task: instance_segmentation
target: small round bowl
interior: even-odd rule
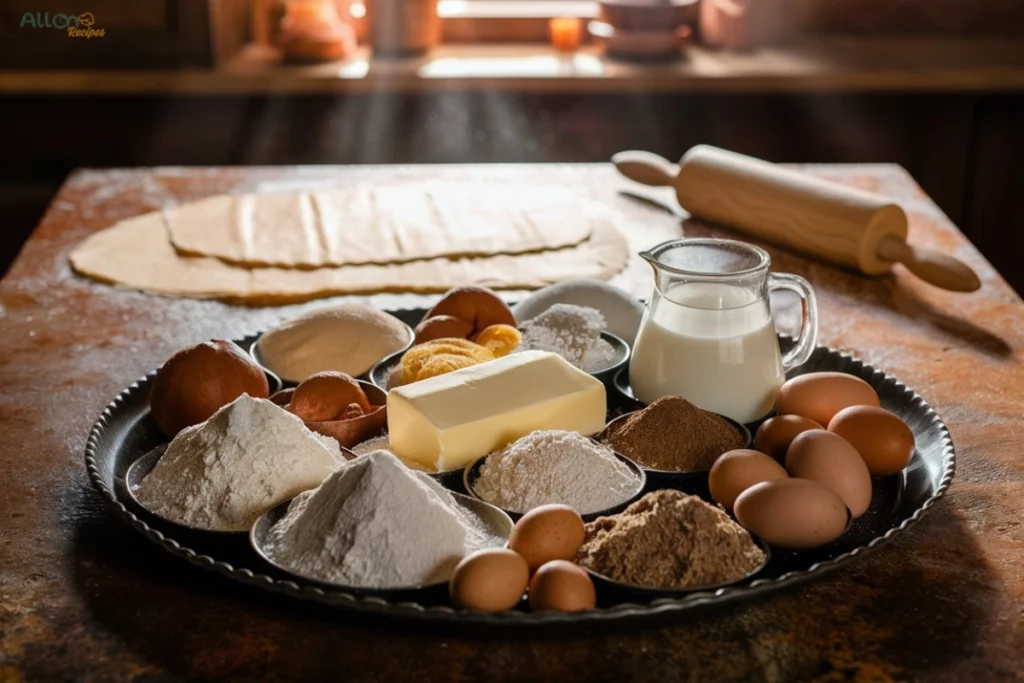
[[[400,362],[403,355],[409,349],[403,349],[387,356],[375,365],[368,374],[369,381],[381,389],[385,392],[389,390],[388,381],[392,369]]]
[[[362,388],[365,394],[372,405],[385,405],[387,398],[386,391],[366,380],[360,379],[356,379],[357,384]],[[271,393],[269,400],[282,407],[287,405],[296,387],[287,387]]]
[[[231,538],[242,538],[246,534],[246,530],[217,530],[207,529],[186,524],[173,520],[148,508],[136,495],[139,486],[144,478],[150,474],[166,450],[168,444],[162,444],[136,460],[130,465],[125,475],[125,489],[132,502],[138,507],[167,524],[180,529],[226,539]]]
[[[702,470],[682,471],[661,470],[647,467],[637,463],[644,471],[649,485],[652,489],[661,488],[671,488],[708,497],[710,493],[708,489],[708,479],[710,468]],[[726,416],[711,412],[726,421],[738,431],[744,442],[736,448],[750,448],[752,440],[749,430],[742,424]],[[610,432],[620,423],[630,416],[635,410],[623,414],[610,421],[596,438],[601,443],[610,446],[605,440]]]
[[[286,501],[266,512],[256,521],[249,533],[250,544],[256,553],[267,563],[284,574],[304,582],[330,589],[341,590],[361,596],[382,598],[394,603],[407,600],[419,601],[426,592],[447,595],[448,579],[432,583],[405,587],[373,588],[340,584],[309,576],[302,575],[279,564],[266,552],[265,546],[271,527],[285,516],[291,501]],[[497,507],[467,495],[452,492],[451,494],[458,505],[481,522],[494,538],[507,540],[512,531],[513,523],[512,519]]]
[[[355,380],[365,394],[371,405],[378,406],[377,409],[358,418],[347,420],[309,421],[304,422],[307,428],[324,435],[336,439],[343,448],[351,448],[360,443],[383,434],[386,427],[386,409],[387,395],[385,391],[365,380]],[[287,406],[295,389],[289,388],[277,392],[270,397],[271,401],[283,407]]]
[[[683,51],[693,30],[684,25],[656,30],[633,30],[617,28],[603,21],[593,20],[587,24],[588,31],[595,41],[603,45],[605,53],[608,57],[639,61],[668,61],[682,58]]]
[[[266,372],[272,372],[268,366],[263,362],[259,347],[259,342],[265,332],[257,336],[251,344],[249,348],[249,356]],[[408,341],[402,348],[386,357],[397,354],[401,354],[411,347],[414,340],[415,334],[412,328],[408,324],[403,321],[399,320],[408,332]],[[279,377],[282,387],[287,388],[297,386],[304,378],[299,379],[283,377],[274,374],[275,377]],[[358,376],[361,378],[369,378],[370,370]]]
[[[598,19],[619,30],[638,31],[662,31],[673,29],[684,24],[694,25],[698,24],[698,0],[670,0],[666,2],[635,0],[598,0]]]
[[[609,366],[593,372],[588,373],[610,387],[615,376],[624,369],[628,369],[628,364],[631,354],[631,349],[628,343],[619,337],[607,331],[601,331],[601,338],[613,347],[616,352],[617,360]],[[405,349],[385,357],[371,369],[368,375],[371,382],[385,391],[388,391],[388,379],[393,368],[401,359],[407,349]]]
[[[637,478],[637,486],[635,492],[624,501],[614,506],[602,510],[580,515],[585,522],[596,520],[599,517],[619,513],[638,499],[645,489],[647,482],[646,474],[642,468],[629,458],[613,450],[614,455],[621,461],[627,465]],[[463,475],[463,485],[470,496],[493,505],[480,496],[475,490],[474,485],[480,474],[480,469],[490,454],[475,459],[465,467]],[[518,521],[525,513],[498,507],[514,521]]]
[[[284,388],[284,382],[275,374],[267,368],[260,366],[268,380],[269,394],[272,395],[280,391]]]
[[[401,462],[411,469],[422,472],[434,479],[444,487],[453,492],[462,494],[466,493],[463,483],[463,477],[464,467],[441,471],[424,469],[415,465],[411,466],[409,462],[399,458]],[[380,446],[390,451],[390,444],[384,445]],[[386,430],[380,436],[386,438],[387,434]],[[361,457],[362,454],[357,453],[355,457]],[[353,451],[358,450],[354,446]],[[364,445],[364,442],[358,446]]]
[[[245,530],[211,530],[182,523],[171,519],[148,508],[137,496],[137,490],[143,479],[151,473],[166,450],[169,444],[165,443],[151,450],[136,460],[130,465],[125,474],[125,489],[129,497],[134,504],[149,514],[174,527],[192,532],[197,532],[223,538],[243,537],[246,532]]]
[[[600,370],[589,373],[596,378],[602,381],[606,386],[610,386],[616,375],[624,369],[628,369],[628,365],[631,354],[631,349],[628,343],[619,337],[607,331],[601,331],[601,338],[610,344],[616,352],[618,360],[607,367]]]
[[[771,562],[771,553],[770,546],[759,538],[752,536],[753,542],[764,552],[764,561],[749,573],[735,580],[720,583],[680,588],[649,587],[626,583],[606,576],[586,567],[582,567],[590,576],[596,587],[603,592],[613,591],[625,597],[647,601],[668,598],[682,598],[690,594],[700,592],[711,592],[754,579]]]
[[[148,508],[137,496],[137,490],[143,479],[151,473],[165,452],[170,443],[164,443],[151,450],[134,461],[127,469],[124,479],[124,489],[133,504],[147,513],[176,528],[223,538],[242,538],[249,532],[245,530],[219,530],[207,529],[186,524],[173,520]],[[350,460],[356,457],[350,450],[342,446],[340,450],[343,458]]]
[[[645,404],[638,400],[633,393],[629,379],[629,365],[618,370],[611,383],[611,387],[616,395],[614,402],[625,412],[630,412],[645,407]],[[756,433],[757,429],[766,421],[778,413],[774,407],[769,413],[753,422],[743,423],[745,428],[752,434]],[[736,421],[722,415],[731,422]]]
[[[635,405],[637,408],[645,406],[634,396],[629,380],[629,369],[628,365],[619,370],[613,378],[612,386],[622,400],[629,405]]]

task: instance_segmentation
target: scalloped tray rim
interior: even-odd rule
[[[925,400],[903,383],[846,352],[819,345],[825,352],[837,355],[863,373],[880,379],[880,383],[891,382],[895,388],[909,395],[910,403],[918,403],[928,419],[940,430],[943,475],[934,493],[906,520],[864,545],[825,561],[816,563],[804,570],[792,571],[772,579],[759,579],[745,585],[724,587],[711,592],[700,592],[676,599],[659,599],[647,604],[628,603],[577,613],[509,611],[491,614],[461,611],[449,606],[424,606],[412,602],[391,603],[372,597],[361,598],[341,591],[331,591],[286,580],[281,580],[199,554],[149,526],[126,507],[102,480],[96,460],[97,448],[118,408],[133,393],[152,380],[157,370],[152,371],[123,390],[106,407],[90,431],[85,450],[85,461],[90,481],[129,525],[152,542],[191,564],[245,584],[297,598],[367,614],[423,621],[442,621],[463,624],[499,626],[541,624],[574,624],[606,622],[681,613],[703,605],[719,604],[756,597],[815,578],[874,550],[917,522],[948,489],[955,473],[955,449],[947,427]]]

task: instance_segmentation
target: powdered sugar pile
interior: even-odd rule
[[[480,548],[501,546],[505,539],[492,536],[478,519],[456,503],[452,495],[427,475],[409,470],[391,453],[381,449],[348,462],[313,491],[305,493],[292,502],[285,517],[270,530],[265,550],[277,563],[301,575],[344,585],[371,588],[409,587],[447,580],[455,566],[462,557]]]
[[[520,325],[542,313],[557,303],[569,304],[596,309],[604,316],[607,330],[630,344],[634,343],[644,312],[644,305],[635,297],[620,288],[603,281],[591,279],[581,279],[562,282],[537,290],[512,307],[513,314]]]
[[[568,505],[581,514],[597,512],[621,504],[638,492],[639,477],[608,448],[576,432],[556,430],[534,431],[488,456],[473,487],[481,498],[508,511],[523,512],[544,504],[557,503]]]
[[[267,400],[255,399],[245,394],[222,408],[205,422],[185,429],[174,438],[153,470],[140,483],[135,495],[150,511],[179,523],[203,529],[220,531],[247,530],[263,512],[305,491],[316,487],[344,461],[336,440],[309,431],[300,419]]]
[[[568,304],[555,304],[539,315],[521,324],[522,340],[518,350],[542,350],[556,353],[578,368],[588,372],[596,372],[611,366],[618,360],[616,350],[608,342],[601,338],[601,332],[605,327],[605,318],[596,309]]]

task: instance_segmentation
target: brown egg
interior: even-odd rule
[[[748,531],[775,546],[792,549],[810,549],[830,543],[843,534],[848,520],[848,511],[841,498],[829,488],[817,482],[804,479],[789,478],[772,480],[756,484],[745,491],[737,498],[734,508],[737,519]]]
[[[596,606],[596,594],[594,586],[587,572],[577,565],[565,560],[554,560],[543,565],[537,570],[530,582],[529,593],[530,606],[535,611],[551,610],[568,611],[578,611],[592,609]]]
[[[462,559],[456,567],[449,582],[449,595],[457,607],[480,612],[496,612],[511,609],[518,604],[526,590],[529,580],[529,570],[525,560],[515,552],[507,549],[492,548],[478,551]]]
[[[849,441],[861,455],[871,475],[878,477],[895,474],[907,467],[914,453],[915,443],[912,431],[899,417],[888,411],[879,407],[867,406],[854,406],[845,409],[836,414],[828,425],[829,430]]]
[[[573,560],[585,538],[585,530],[583,521],[579,514],[569,506],[558,504],[548,504],[530,510],[515,524],[509,539],[509,548],[519,553],[527,562],[531,571],[552,560]]]
[[[794,414],[778,415],[767,420],[758,428],[754,443],[755,449],[780,461],[784,460],[787,449],[794,438],[799,434],[810,429],[824,429],[824,426],[809,418]]]
[[[777,462],[761,452],[748,449],[737,449],[722,454],[714,463],[709,474],[709,486],[712,497],[730,512],[736,499],[744,490],[760,482],[788,477],[786,470]]]
[[[818,372],[798,376],[787,381],[780,389],[776,405],[779,415],[793,414],[802,416],[813,420],[823,427],[827,425],[834,415],[844,408],[855,405],[868,405],[879,406],[880,402],[876,392],[869,384],[855,376],[839,372]]]
[[[865,463],[856,449],[846,440],[831,432],[821,429],[804,431],[794,439],[787,452],[785,464],[790,476],[816,481],[827,486],[840,496],[854,518],[864,515],[870,504],[872,492],[871,478]]]

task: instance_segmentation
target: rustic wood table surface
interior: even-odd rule
[[[301,308],[250,309],[122,291],[74,276],[65,258],[77,241],[117,220],[171,203],[241,188],[280,189],[366,178],[505,178],[575,185],[631,216],[643,236],[645,225],[676,234],[709,232],[616,195],[627,184],[607,165],[566,166],[350,167],[80,171],[68,179],[0,288],[0,681],[64,679],[166,681],[180,679],[287,680],[643,680],[1021,680],[1024,670],[1024,304],[901,168],[890,166],[808,167],[812,172],[894,196],[912,215],[911,240],[955,254],[978,270],[983,290],[967,295],[937,291],[899,270],[892,278],[865,279],[773,249],[774,269],[802,274],[814,284],[820,301],[822,342],[854,353],[906,382],[925,397],[948,424],[957,448],[957,476],[950,491],[919,523],[877,552],[812,583],[758,601],[692,615],[670,626],[497,640],[361,622],[340,612],[316,611],[223,580],[172,558],[121,522],[88,483],[82,457],[86,436],[97,415],[119,391],[184,345],[213,337],[240,338]],[[632,264],[618,282],[646,296],[651,282],[643,265]],[[380,305],[423,304],[418,296],[371,298]]]

